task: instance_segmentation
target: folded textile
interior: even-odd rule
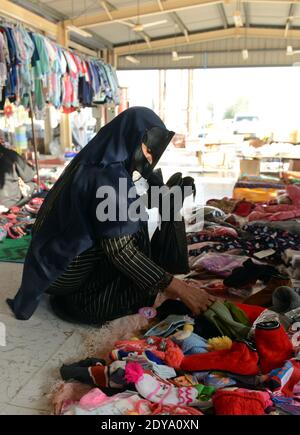
[[[233,270],[237,268],[242,266],[249,257],[231,255],[223,253],[207,253],[199,257],[192,265],[192,269],[196,270],[199,266],[221,277],[225,277],[230,276]]]

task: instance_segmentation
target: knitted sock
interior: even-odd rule
[[[255,336],[256,345],[259,356],[259,363],[262,373],[266,374],[275,369],[282,367],[286,361],[293,356],[293,346],[287,334],[282,326],[277,322],[263,322],[256,325]]]
[[[100,367],[104,369],[105,367],[102,365],[106,363],[104,360],[93,358],[88,359],[84,360],[68,365],[63,365],[60,370],[61,377],[65,381],[75,380],[79,382],[85,383],[89,385],[95,385],[90,375],[89,371],[89,367],[92,366]]]
[[[171,384],[163,383],[153,376],[145,372],[139,364],[135,363],[127,363],[125,377],[128,383],[129,384],[134,383],[136,389],[141,396],[151,402],[158,403],[165,405],[185,405],[192,406],[199,403],[197,399],[199,395],[198,389],[195,387],[177,387]]]
[[[74,380],[94,386],[105,388],[109,388],[122,389],[126,384],[124,378],[126,362],[120,361],[114,361],[111,365],[107,366],[102,365],[103,360],[93,359],[89,359],[70,365],[63,365],[60,371],[63,380],[67,381]]]
[[[99,387],[105,388],[122,389],[126,387],[127,383],[125,379],[125,373],[126,361],[115,361],[108,366],[104,367],[98,366],[93,366],[89,368],[89,372],[94,384]]]
[[[234,342],[230,350],[224,350],[189,356],[185,356],[181,365],[181,369],[188,372],[199,371],[224,371],[244,375],[254,375],[258,374],[258,356],[257,352],[249,348],[249,346],[241,342]]]
[[[237,389],[232,391],[228,390],[219,390],[213,397],[213,402],[215,410],[216,415],[265,415],[265,409],[272,406],[272,402],[268,393],[259,391],[255,391],[243,389]]]

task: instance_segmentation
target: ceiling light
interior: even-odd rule
[[[248,60],[249,56],[249,53],[247,49],[243,49],[245,50],[242,50],[242,56],[244,60]]]
[[[78,27],[71,25],[67,27],[70,32],[72,32],[82,36],[86,38],[91,38],[92,36],[92,34]]]
[[[130,62],[135,64],[139,64],[140,62],[140,60],[133,56],[126,56],[126,60]]]
[[[242,20],[241,12],[237,10],[236,12],[235,10],[233,17],[235,26],[238,27],[243,27],[243,18]]]

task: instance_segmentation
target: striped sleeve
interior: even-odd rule
[[[125,236],[115,239],[102,239],[101,244],[105,254],[107,255],[116,268],[133,281],[142,289],[146,289],[155,294],[164,290],[168,287],[173,277],[158,266],[138,249],[134,236]]]

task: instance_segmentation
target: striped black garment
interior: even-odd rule
[[[102,239],[91,249],[75,258],[63,275],[49,288],[48,293],[54,295],[54,303],[60,306],[60,311],[65,312],[67,317],[87,324],[102,324],[108,321],[130,314],[136,313],[141,307],[152,306],[159,291],[163,291],[171,282],[172,276],[167,273],[150,260],[149,240],[144,231],[142,231],[135,235],[112,239]]]

